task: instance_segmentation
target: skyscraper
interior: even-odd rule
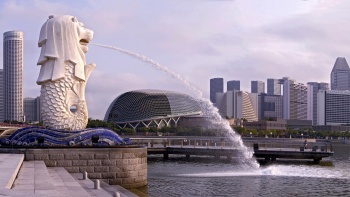
[[[227,82],[227,91],[238,90],[240,90],[240,81],[238,80],[231,80]]]
[[[317,114],[318,112],[317,119],[317,125],[335,125],[350,124],[350,93],[349,91],[327,90],[320,90],[317,96]]]
[[[0,122],[3,122],[4,120],[4,82],[3,84],[4,78],[4,74],[3,69],[0,69]]]
[[[271,78],[267,79],[267,95],[281,95],[281,86],[278,82],[278,79],[274,79]]]
[[[285,77],[279,80],[279,84],[283,84],[283,118],[285,119],[298,120],[307,120],[307,86],[301,83],[298,83],[294,80],[287,77]]]
[[[312,120],[313,125],[316,125],[317,123],[317,94],[319,91],[320,90],[329,90],[329,84],[327,83],[307,82],[307,118],[308,120]]]
[[[265,93],[265,83],[261,81],[251,81],[251,93],[256,93],[260,94],[261,93]]]
[[[216,103],[216,93],[223,93],[223,78],[214,78],[210,79],[210,100],[212,103]]]
[[[350,69],[348,64],[345,58],[343,57],[338,57],[331,72],[331,90],[350,90]]]
[[[3,56],[4,78],[3,84],[4,86],[4,119],[11,121],[23,121],[23,59],[23,32],[17,31],[8,31],[3,34]]]
[[[25,120],[28,122],[33,122],[40,121],[40,97],[35,97],[37,98],[24,98],[24,110]]]
[[[222,117],[229,118],[239,119],[243,118],[249,121],[257,121],[258,119],[258,94],[254,93],[249,93],[242,91],[235,90],[231,91],[228,91],[224,93],[220,93],[216,95],[218,95],[217,106],[219,110],[219,112]]]
[[[268,95],[264,93],[261,93],[259,96],[259,119],[278,118],[283,118],[283,101],[283,97],[280,95]]]

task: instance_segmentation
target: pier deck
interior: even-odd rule
[[[162,154],[167,160],[171,154],[180,155],[185,155],[188,159],[191,155],[202,156],[212,156],[216,158],[225,157],[228,159],[235,157],[239,157],[242,152],[235,148],[231,144],[221,140],[216,141],[212,139],[203,139],[173,138],[136,138],[135,140],[140,146],[140,142],[147,146],[148,155],[158,154]],[[273,161],[279,158],[286,159],[310,159],[319,162],[323,158],[332,156],[334,153],[331,144],[319,143],[309,143],[310,148],[304,149],[302,142],[294,142],[280,142],[256,143],[258,142],[245,143],[246,146],[253,151],[256,158],[263,158],[267,161]]]

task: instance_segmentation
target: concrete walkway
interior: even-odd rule
[[[92,196],[83,188],[82,188],[78,182],[62,167],[56,167],[54,168],[48,168],[49,173],[53,179],[53,184],[56,190],[61,195],[59,196],[72,197],[79,197]]]
[[[113,196],[114,193],[117,192],[120,194],[120,197],[137,197],[137,195],[122,187],[117,185],[110,185],[102,181],[101,182],[100,181],[102,190],[97,190],[92,188],[94,188],[94,184],[93,180],[89,179],[84,180],[83,177],[82,173],[73,173],[72,175],[80,184],[85,190],[90,191],[91,194],[92,192],[91,196],[93,196],[93,194],[99,197],[102,196]],[[103,190],[103,194],[102,192]]]
[[[23,164],[19,172],[18,177],[15,181],[12,190],[14,191],[25,192],[29,193],[42,194],[46,196],[60,196],[59,192],[54,188],[53,182],[54,182],[49,173],[44,162],[42,161],[25,161],[27,162],[23,162]]]
[[[101,182],[101,189],[94,189],[94,183],[91,179],[82,180],[82,173],[75,174],[74,177],[70,174],[62,167],[47,168],[43,161],[23,161],[24,157],[22,154],[0,154],[0,196],[23,197],[63,197],[112,197],[115,192],[119,192],[121,197],[134,197],[135,195],[129,191],[119,186],[110,186],[102,181]]]
[[[22,154],[0,154],[0,170],[1,174],[0,179],[0,189],[11,189],[12,186],[15,179],[22,164],[24,159],[24,155]]]

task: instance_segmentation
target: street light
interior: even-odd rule
[[[272,137],[272,132],[270,132],[270,136]]]
[[[252,132],[250,132],[250,136],[252,139]]]
[[[301,136],[303,140],[303,133],[301,133]]]

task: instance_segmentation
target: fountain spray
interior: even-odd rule
[[[226,131],[228,136],[234,144],[236,149],[240,150],[239,152],[241,155],[239,162],[249,167],[259,168],[259,164],[257,162],[253,157],[253,152],[246,147],[243,143],[241,138],[231,127],[227,121],[223,119],[219,113],[217,108],[213,106],[213,104],[207,99],[203,97],[203,92],[201,91],[178,74],[165,66],[143,55],[124,49],[117,47],[99,44],[94,43],[90,43],[90,44],[104,48],[111,49],[120,52],[129,56],[140,60],[146,63],[150,64],[155,68],[165,73],[180,82],[188,88],[196,93],[197,99],[199,99],[201,108],[203,113],[209,117],[212,124],[219,126]]]

